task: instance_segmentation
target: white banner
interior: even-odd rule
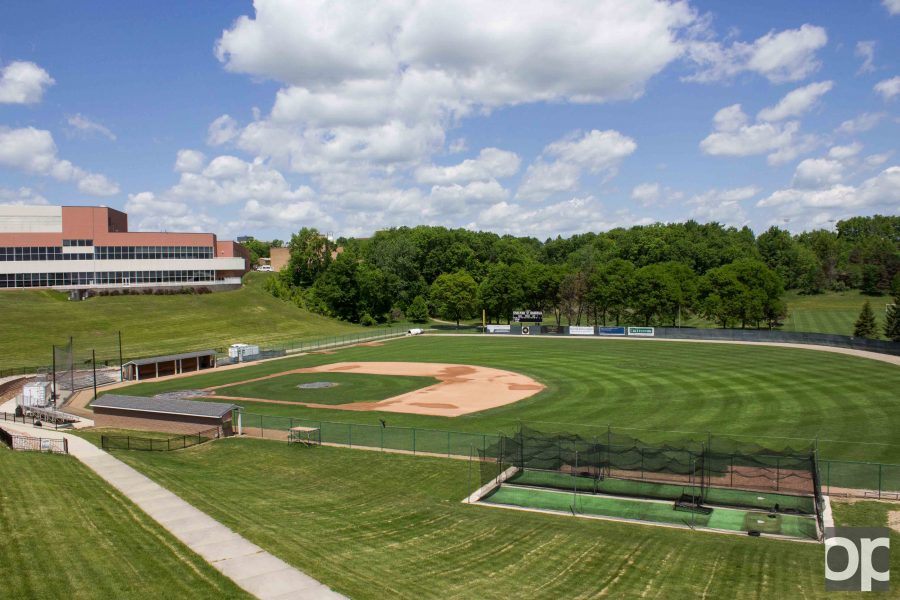
[[[594,326],[569,326],[569,335],[594,335]]]
[[[628,335],[633,336],[654,337],[654,327],[628,327]]]
[[[510,325],[487,325],[487,329],[488,333],[506,333],[506,334],[510,333],[511,328]]]

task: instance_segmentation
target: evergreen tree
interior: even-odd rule
[[[854,325],[854,336],[864,338],[875,338],[877,335],[877,325],[874,314],[869,301],[866,301],[857,320]]]
[[[884,333],[887,338],[896,342],[900,342],[900,293],[897,293],[893,298],[893,305],[888,307],[884,328]]]

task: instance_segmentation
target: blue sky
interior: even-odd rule
[[[560,2],[384,1],[365,12],[357,4],[283,1],[180,3],[9,1],[0,8],[0,203],[104,204],[129,211],[132,229],[210,230],[226,236],[284,237],[306,225],[339,235],[368,235],[379,228],[426,223],[543,237],[660,221],[713,220],[760,231],[775,223],[793,230],[832,226],[837,219],[856,214],[900,214],[900,0],[735,3],[596,0]]]

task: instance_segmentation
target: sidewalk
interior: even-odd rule
[[[118,490],[187,546],[246,591],[263,600],[310,599],[339,599],[344,597],[245,539],[124,463],[82,438],[52,430],[45,430],[18,423],[2,422],[2,427],[7,430],[37,437],[67,439],[70,453]]]

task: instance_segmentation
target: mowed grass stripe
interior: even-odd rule
[[[533,598],[623,597],[696,598],[706,593],[708,597],[762,598],[779,597],[828,598],[822,585],[822,546],[598,521],[465,505],[459,500],[470,492],[467,461],[373,453],[335,448],[302,449],[279,443],[247,439],[227,439],[179,453],[121,453],[117,455],[258,544],[325,583],[354,598]]]
[[[0,538],[3,550],[0,565],[1,596],[9,598],[142,598],[157,597],[190,598],[250,598],[244,592],[165,531],[150,518],[73,457],[15,452],[0,448]]]
[[[708,432],[749,436],[775,448],[797,441],[768,439],[761,436],[814,439],[846,440],[847,444],[822,446],[822,457],[900,463],[900,447],[895,432],[900,429],[900,370],[895,365],[849,356],[789,348],[650,341],[539,339],[425,336],[395,341],[380,347],[347,348],[332,355],[312,355],[276,361],[243,369],[128,387],[122,393],[146,394],[225,383],[295,368],[344,361],[426,361],[482,365],[521,372],[546,384],[546,389],[533,397],[500,408],[457,418],[449,418],[393,413],[353,412],[243,403],[249,412],[331,421],[377,424],[381,417],[390,425],[477,432],[513,431],[520,422],[546,428],[599,433],[608,427],[693,431],[702,437]],[[861,440],[882,445],[862,445]]]

